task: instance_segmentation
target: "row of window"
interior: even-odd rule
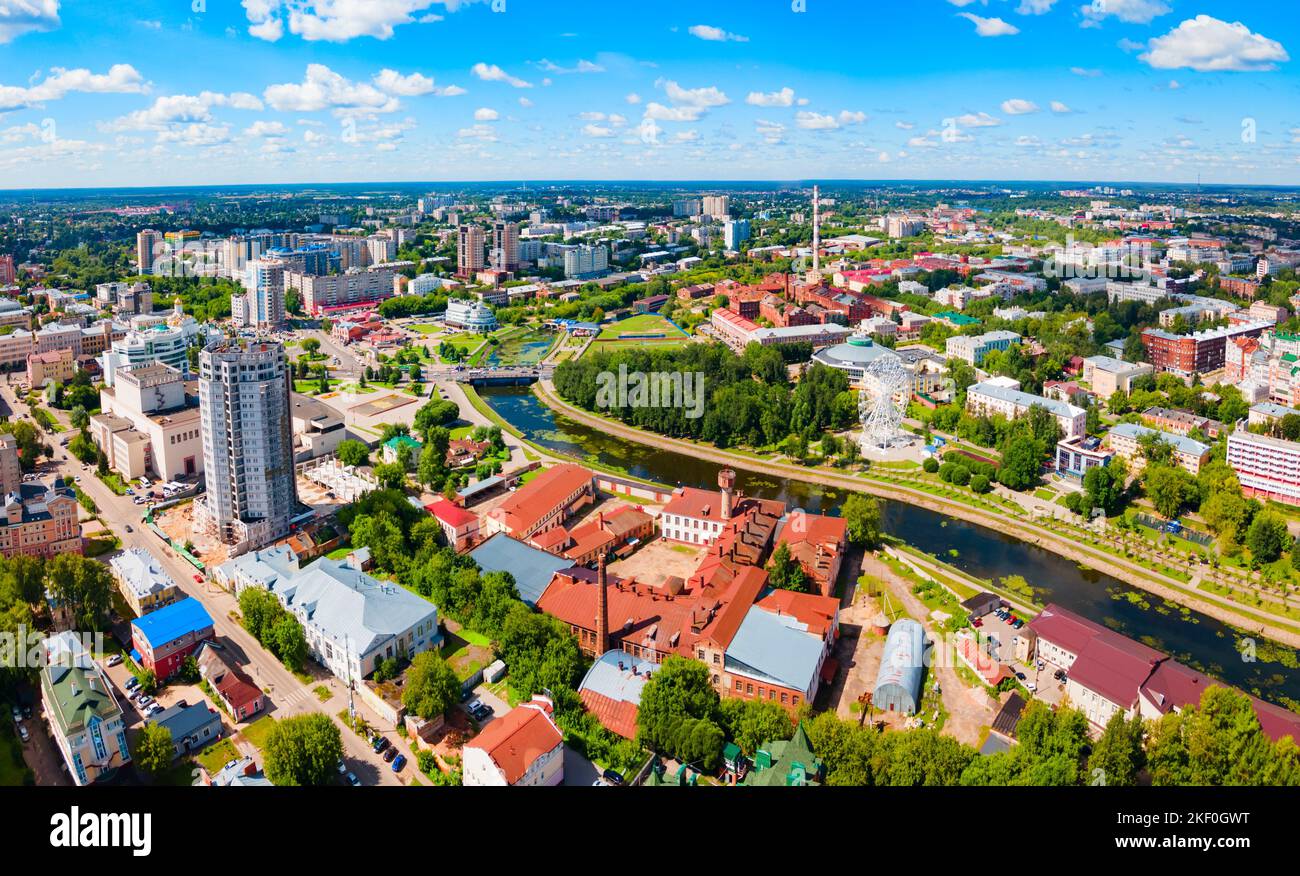
[[[734,688],[737,694],[743,694],[747,696],[755,695],[755,685],[738,679],[734,682]],[[758,685],[757,690],[757,699],[767,699],[776,702],[778,690]],[[780,691],[779,701],[782,705],[798,705],[800,701],[799,694],[791,694],[786,691]]]

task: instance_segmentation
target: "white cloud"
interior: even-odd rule
[[[1071,68],[1071,72],[1075,75],[1087,78],[1097,78],[1101,76],[1103,72],[1099,69],[1091,68],[1085,68],[1076,66]]]
[[[1040,107],[1034,102],[1022,99],[1010,99],[1001,103],[1001,108],[1003,112],[1009,115],[1023,115],[1036,113],[1040,111]]]
[[[895,127],[900,130],[911,130],[916,126],[912,123],[904,121],[895,121]]]
[[[626,95],[625,100],[629,105],[636,105],[641,103],[642,99],[640,95],[634,92]]]
[[[756,120],[755,125],[757,132],[762,136],[766,143],[775,145],[781,143],[784,137],[785,127],[783,124],[764,120]]]
[[[8,43],[20,36],[33,32],[46,32],[60,27],[59,11],[59,0],[0,0],[0,44]]]
[[[516,88],[533,88],[532,83],[506,73],[503,69],[496,65],[490,65],[480,61],[473,66],[472,71],[475,76],[484,81],[497,81],[504,82]]]
[[[1135,24],[1147,24],[1157,17],[1169,13],[1173,9],[1163,0],[1094,0],[1080,8],[1084,18],[1083,26],[1095,25],[1107,17],[1114,17],[1123,22]]]
[[[534,106],[533,101],[525,97],[519,97],[518,100],[519,105],[523,107],[530,107]]]
[[[495,121],[499,119],[499,113],[495,110],[487,107],[483,107],[476,110],[473,117],[477,121]]]
[[[575,66],[567,68],[558,65],[544,58],[538,63],[539,67],[547,72],[561,75],[568,74],[588,74],[605,72],[605,67],[596,63],[583,59],[579,60]]]
[[[809,130],[827,130],[839,128],[839,124],[834,116],[822,114],[811,111],[798,111],[795,116],[797,126],[802,129]]]
[[[266,103],[276,110],[288,112],[310,112],[331,109],[339,114],[364,113],[387,113],[396,111],[401,105],[395,96],[375,85],[351,81],[322,64],[309,64],[302,83],[285,83],[268,86],[263,93]],[[386,84],[392,85],[395,80],[389,79]]]
[[[701,108],[710,108],[729,104],[730,100],[721,90],[712,86],[687,89],[680,87],[677,82],[670,80],[660,81],[669,99],[675,104]]]
[[[173,143],[184,146],[208,147],[228,143],[231,138],[231,130],[229,126],[217,126],[204,123],[194,123],[162,131],[158,133],[158,143]]]
[[[615,136],[615,131],[610,127],[593,124],[586,124],[582,130],[585,136],[596,138],[609,138]]]
[[[965,114],[955,119],[957,126],[968,128],[991,127],[998,126],[1002,124],[1000,120],[983,111],[977,114]]]
[[[1037,136],[1019,136],[1015,142],[1016,145],[1020,147],[1042,147],[1042,142]]]
[[[1066,104],[1060,101],[1054,101],[1051,102],[1050,107],[1053,113],[1062,114],[1068,114],[1074,111]]]
[[[291,0],[241,0],[250,25],[249,33],[255,37],[273,42],[283,37],[286,18],[289,31],[309,41],[345,42],[363,36],[383,40],[391,39],[397,26],[418,22],[427,23],[441,20],[442,16],[434,13],[417,16],[435,5],[453,11],[475,0]]]
[[[750,92],[746,98],[746,104],[763,107],[788,107],[793,105],[795,94],[792,88],[784,87],[779,91],[767,93],[759,92]]]
[[[96,74],[85,68],[70,69],[51,68],[47,77],[36,84],[26,87],[0,85],[0,112],[24,108],[60,99],[72,92],[91,93],[147,93],[149,86],[135,68],[128,64],[118,64],[112,66],[107,73]]]
[[[144,130],[164,131],[187,125],[212,123],[214,119],[212,112],[213,107],[225,107],[258,112],[264,108],[263,103],[256,96],[244,93],[237,93],[229,95],[215,92],[203,92],[197,95],[176,94],[159,97],[148,108],[133,112],[101,127],[111,131]]]
[[[965,18],[974,24],[977,35],[981,37],[996,37],[1019,34],[1021,30],[998,17],[985,18],[969,13],[958,13],[959,17]]]
[[[476,124],[468,128],[462,128],[457,133],[458,139],[467,140],[475,139],[488,142],[495,142],[497,138],[495,131],[491,126],[483,124]]]
[[[698,121],[705,112],[704,108],[687,106],[677,107],[669,107],[655,102],[651,102],[646,105],[644,113],[644,118],[653,120],[677,122],[691,122]]]
[[[866,122],[868,117],[863,111],[854,111],[842,110],[838,116],[838,124],[845,125],[862,124]]]
[[[748,37],[743,36],[729,32],[723,29],[707,25],[693,25],[687,30],[690,34],[702,40],[722,42],[732,41],[737,42],[749,42]]]
[[[696,142],[699,138],[699,132],[693,129],[690,130],[679,132],[675,135],[674,140],[678,142]]]
[[[1023,15],[1042,15],[1051,11],[1057,0],[1021,0],[1016,13]]]
[[[385,68],[372,79],[375,86],[384,92],[395,96],[410,97],[432,94],[439,96],[454,96],[466,93],[464,89],[454,85],[442,87],[437,86],[434,79],[417,73],[404,76],[396,71]]]
[[[280,137],[288,134],[288,128],[279,122],[271,121],[258,121],[245,129],[244,134],[250,137]]]
[[[1240,71],[1266,71],[1276,69],[1277,63],[1289,61],[1289,55],[1281,43],[1253,32],[1240,22],[1228,23],[1204,14],[1184,21],[1167,35],[1150,40],[1147,51],[1139,59],[1157,69],[1189,68],[1201,72]]]

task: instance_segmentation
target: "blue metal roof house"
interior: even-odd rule
[[[894,622],[887,637],[873,694],[873,706],[881,711],[895,711],[907,715],[914,714],[918,709],[921,699],[921,688],[924,672],[925,633],[920,624],[910,618]]]

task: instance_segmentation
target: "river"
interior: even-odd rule
[[[1260,641],[1255,662],[1242,661],[1235,642],[1243,633],[1215,619],[1165,601],[1138,588],[1003,533],[901,502],[881,500],[884,530],[976,577],[994,580],[1020,574],[1031,584],[1038,603],[1053,602],[1167,653],[1226,682],[1277,703],[1300,703],[1300,672],[1294,671],[1298,653],[1285,645]],[[499,415],[535,443],[557,453],[624,471],[630,475],[664,484],[716,488],[718,465],[675,452],[643,446],[593,429],[557,414],[537,400],[528,387],[499,387],[480,390],[480,394]],[[778,499],[811,512],[836,514],[847,491],[737,469],[737,487],[749,495]]]

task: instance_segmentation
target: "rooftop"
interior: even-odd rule
[[[149,613],[133,621],[132,625],[148,643],[154,646],[159,646],[176,640],[186,635],[212,628],[213,620],[200,601],[192,598],[185,598],[165,607]]]

